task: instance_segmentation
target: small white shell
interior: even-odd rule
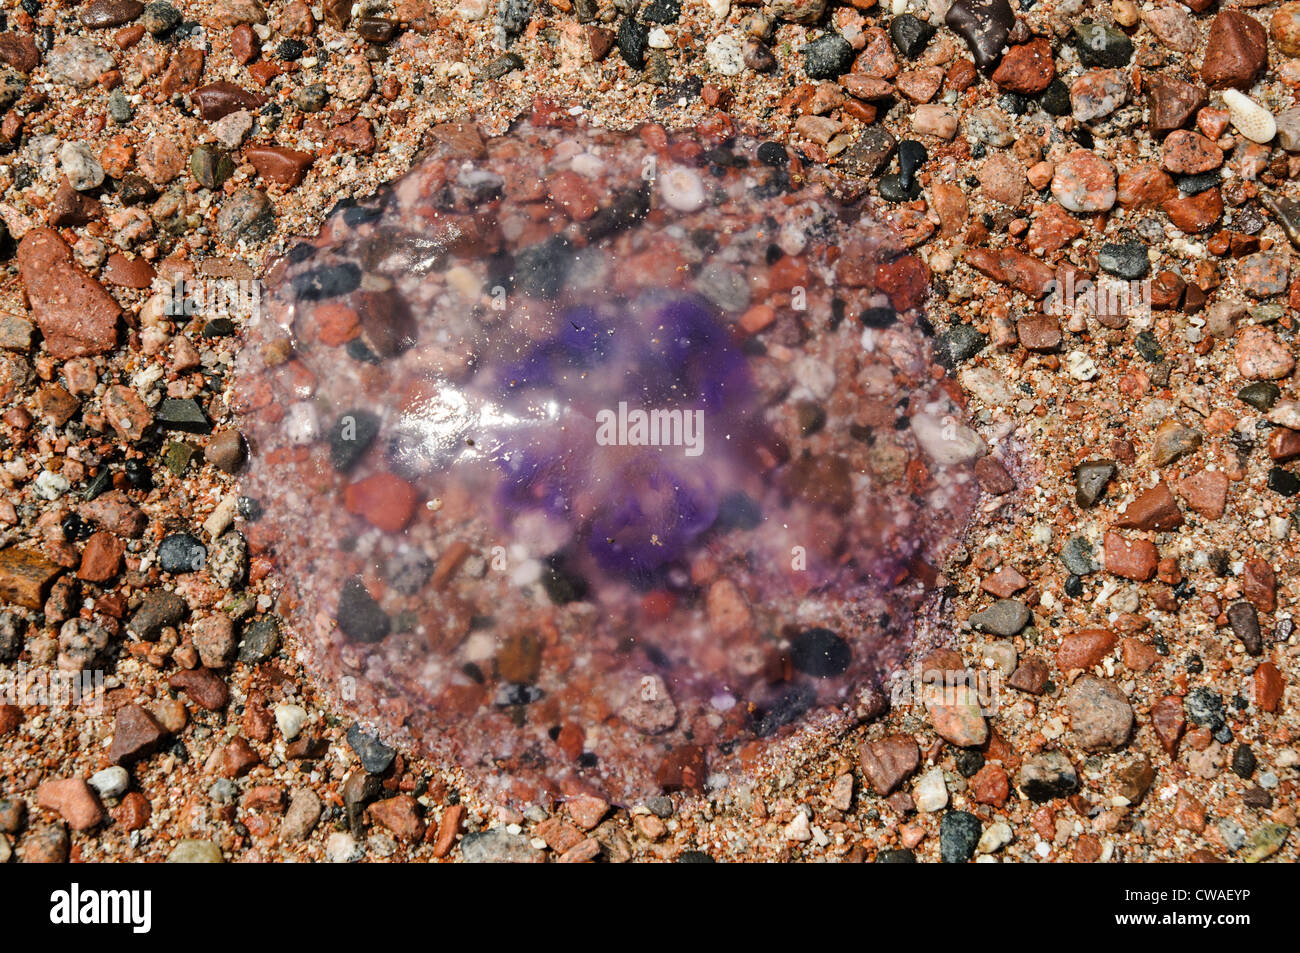
[[[1226,89],[1221,96],[1228,109],[1232,124],[1244,137],[1261,145],[1270,142],[1276,134],[1277,130],[1275,119],[1271,113],[1257,102],[1234,89]]]

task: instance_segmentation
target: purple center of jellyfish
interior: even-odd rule
[[[536,418],[541,407],[546,426],[519,426],[498,435],[498,460],[506,478],[499,492],[505,513],[536,507],[559,519],[579,520],[578,541],[602,572],[624,577],[639,588],[651,588],[718,519],[730,460],[755,431],[753,389],[745,357],[707,303],[693,296],[663,293],[623,303],[612,316],[593,306],[569,307],[557,316],[558,336],[533,346],[521,360],[502,369],[494,382],[502,404],[515,420]],[[585,515],[580,497],[590,492],[597,498]]]

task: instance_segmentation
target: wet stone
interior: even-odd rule
[[[345,583],[339,598],[337,619],[340,630],[351,639],[362,642],[373,642],[384,638],[391,629],[391,621],[367,590],[359,578],[351,578]]]

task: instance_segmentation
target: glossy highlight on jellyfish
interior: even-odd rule
[[[595,129],[544,107],[495,140],[462,123],[437,127],[413,170],[373,197],[335,210],[316,237],[296,246],[268,272],[265,313],[241,352],[236,399],[252,452],[244,487],[262,514],[244,525],[251,545],[276,565],[281,610],[295,631],[307,668],[344,708],[387,740],[464,769],[495,796],[517,803],[587,791],[625,803],[664,790],[701,790],[770,768],[815,736],[833,734],[882,709],[881,680],[902,662],[936,585],[945,551],[961,533],[977,495],[971,467],[983,444],[961,424],[960,396],[935,365],[922,312],[926,269],[868,209],[854,184],[735,131],[724,118],[675,136],[654,125],[626,133]]]

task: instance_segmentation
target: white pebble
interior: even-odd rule
[[[784,832],[787,839],[799,842],[806,842],[812,839],[811,827],[807,816],[801,810],[786,827]]]
[[[306,723],[309,715],[301,706],[288,704],[280,704],[275,707],[274,715],[278,728],[286,741],[292,741],[298,737]]]
[[[283,425],[291,443],[299,445],[314,442],[320,433],[315,405],[307,401],[301,401],[290,405],[284,419]]]
[[[70,483],[68,479],[61,475],[47,470],[43,470],[34,480],[34,487],[38,495],[42,498],[49,501],[55,500],[69,489]]]
[[[672,166],[659,179],[659,186],[661,195],[668,206],[677,211],[687,213],[699,210],[705,203],[705,193],[703,184],[698,176],[693,170],[680,166]]]
[[[740,74],[744,70],[743,47],[739,34],[733,32],[720,34],[707,44],[705,52],[706,58],[711,68],[720,74],[729,76]]]
[[[731,0],[705,0],[711,14],[717,19],[723,19],[729,14],[731,6]]]
[[[1257,102],[1235,89],[1226,89],[1221,96],[1228,110],[1232,124],[1242,135],[1254,142],[1264,144],[1272,141],[1277,132],[1277,126],[1273,115]]]
[[[944,779],[942,768],[935,767],[924,774],[918,781],[913,790],[913,799],[918,811],[925,813],[932,813],[942,809],[948,804],[948,793]]]
[[[94,774],[89,778],[88,783],[103,798],[115,798],[125,793],[129,783],[129,775],[125,768],[117,765],[104,769]]]
[[[983,833],[977,845],[978,852],[982,854],[992,854],[1011,842],[1013,834],[1010,827],[1005,821],[997,821],[989,826]]]
[[[103,183],[105,176],[103,168],[86,142],[65,142],[59,153],[60,164],[73,189],[81,192],[96,188]]]
[[[648,44],[651,49],[670,49],[673,45],[673,40],[666,30],[660,27],[655,27],[650,30],[648,36]]]
[[[214,540],[227,530],[233,522],[237,509],[237,495],[229,494],[222,499],[213,510],[203,524],[203,528],[210,538]]]
[[[985,443],[977,433],[961,424],[952,416],[939,419],[927,414],[916,414],[911,421],[911,429],[922,450],[936,463],[943,465],[954,465],[968,463],[985,452]]]
[[[363,853],[352,834],[344,832],[335,832],[329,835],[326,844],[326,857],[332,863],[350,863],[361,859]]]
[[[1066,364],[1071,377],[1080,381],[1088,381],[1097,376],[1098,369],[1095,363],[1089,355],[1081,351],[1072,351],[1066,357]]]

